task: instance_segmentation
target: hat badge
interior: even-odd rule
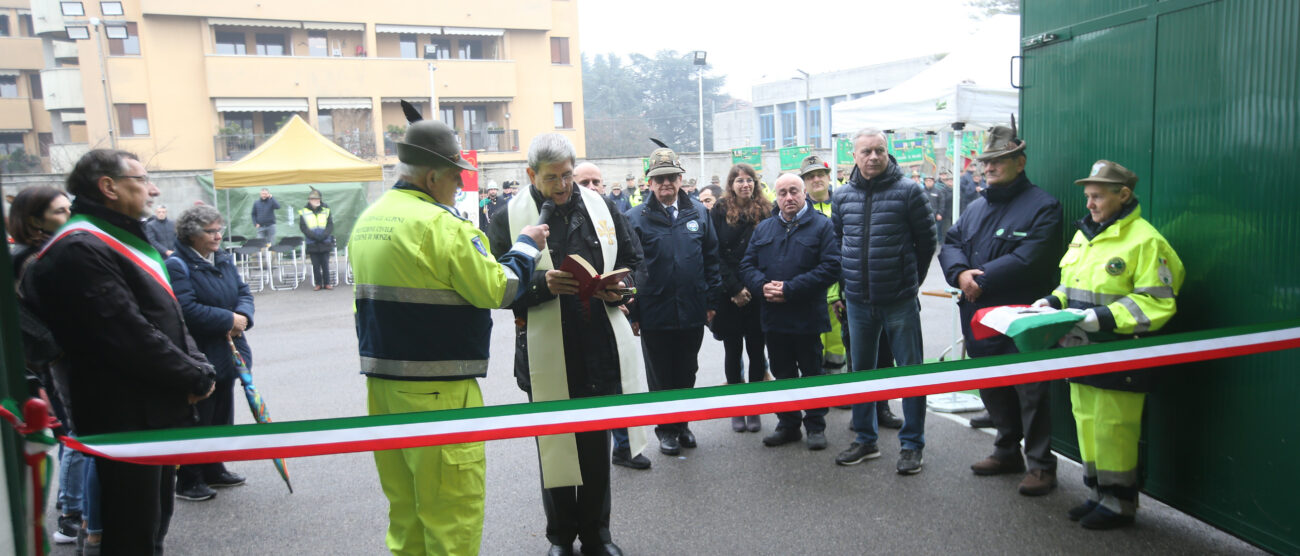
[[[1096,177],[1105,166],[1105,163],[1099,162],[1093,165],[1090,177]]]

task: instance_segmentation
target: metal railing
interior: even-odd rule
[[[518,130],[505,130],[495,129],[493,130],[479,130],[461,131],[460,135],[462,147],[467,150],[476,150],[480,152],[519,152],[519,143]]]
[[[333,142],[359,158],[368,159],[373,159],[377,158],[377,152],[375,142],[375,137],[373,131],[349,130],[347,131],[337,131],[331,135],[327,135]]]
[[[225,135],[219,134],[214,136],[215,157],[216,161],[231,161],[238,160],[264,143],[272,134],[241,133]]]

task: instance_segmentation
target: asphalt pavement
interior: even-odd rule
[[[895,431],[881,430],[882,458],[847,468],[834,465],[834,456],[852,441],[848,411],[832,409],[828,416],[828,450],[812,453],[800,443],[767,449],[760,440],[776,422],[773,415],[764,415],[762,433],[733,433],[727,419],[693,423],[700,445],[672,458],[647,447],[653,468],[642,472],[614,466],[612,536],[627,554],[739,555],[816,554],[1235,554],[1260,552],[1256,548],[1144,495],[1136,526],[1109,532],[1086,531],[1066,518],[1066,511],[1085,497],[1079,466],[1062,458],[1059,470],[1060,488],[1045,497],[1027,498],[1015,492],[1021,476],[975,477],[968,466],[992,452],[992,435],[968,427],[960,416],[929,413],[923,472],[903,477],[893,470],[899,449]],[[218,497],[201,503],[178,500],[165,547],[169,554],[383,555],[387,508],[369,452],[294,459],[287,461],[295,491],[290,495],[269,461],[235,462],[228,467],[248,477],[247,485],[220,490]],[[305,286],[293,291],[258,293],[253,329],[249,331],[255,379],[275,420],[282,421],[365,415],[365,385],[358,368],[350,286],[315,293]],[[491,555],[544,554],[547,548],[534,440],[517,439],[488,442],[487,501],[481,553]],[[512,376],[512,316],[496,310],[489,375],[481,382],[488,405],[526,403]],[[951,340],[951,309],[947,300],[922,296],[926,357],[935,358]],[[722,344],[707,336],[700,354],[699,387],[723,384]],[[942,289],[942,278],[933,266],[924,290]],[[236,423],[251,423],[249,412],[237,405]],[[58,545],[52,555],[72,555],[68,545]]]

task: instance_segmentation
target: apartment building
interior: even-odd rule
[[[42,40],[36,36],[31,12],[27,0],[0,0],[0,156],[5,157],[4,167],[15,171],[40,172],[48,169],[49,146],[53,141],[49,117],[45,109],[40,72],[45,67],[42,49]],[[29,164],[16,159],[20,157],[29,159]]]
[[[406,122],[398,101],[410,101],[428,118],[438,117],[459,132],[463,148],[478,150],[480,162],[524,160],[528,141],[537,134],[555,131],[570,137],[581,155],[585,152],[576,1],[563,0],[465,0],[430,2],[376,0],[362,4],[338,0],[252,1],[126,0],[119,2],[30,0],[30,10],[11,7],[11,17],[29,16],[35,42],[20,61],[8,46],[0,54],[0,76],[18,71],[16,88],[26,98],[34,71],[41,74],[26,106],[44,102],[45,128],[33,121],[23,140],[39,148],[41,132],[48,135],[54,172],[89,148],[116,146],[139,154],[155,170],[219,168],[253,150],[296,113],[354,155],[381,162],[396,162],[393,139],[400,138]],[[0,130],[26,122],[0,103]]]

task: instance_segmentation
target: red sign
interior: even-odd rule
[[[478,172],[466,170],[462,170],[461,175],[463,184],[462,191],[469,192],[476,192],[479,190],[478,183]],[[461,151],[462,158],[478,168],[477,150]]]

